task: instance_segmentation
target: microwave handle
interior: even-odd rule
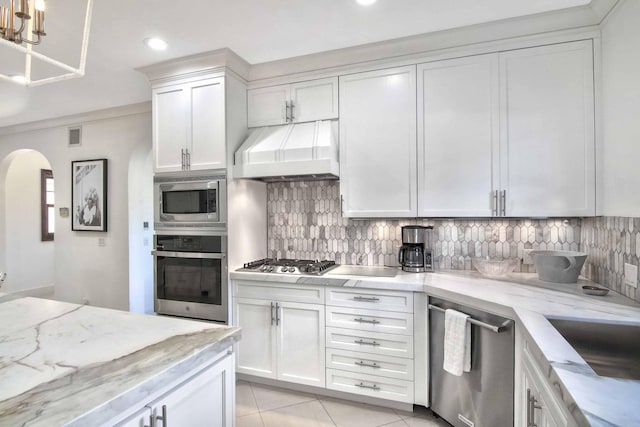
[[[211,253],[189,252],[163,251],[155,250],[150,253],[155,256],[161,256],[175,258],[186,258],[209,259],[226,259],[226,254],[220,253]]]

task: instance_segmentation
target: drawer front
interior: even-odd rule
[[[344,350],[332,349],[326,349],[326,367],[329,368],[361,374],[366,374],[398,379],[406,381],[414,381],[414,361],[409,359]]]
[[[330,348],[361,352],[365,353],[378,354],[411,359],[414,357],[413,350],[413,336],[388,334],[365,331],[360,331],[340,328],[326,327],[326,347]]]
[[[246,280],[233,280],[233,297],[260,299],[275,301],[300,302],[305,303],[324,304],[324,287],[319,286],[295,285],[283,284],[275,282],[245,281]]]
[[[361,309],[345,307],[326,306],[326,321],[327,326],[353,329],[407,335],[413,335],[413,314],[409,313],[394,312],[377,310]]]
[[[394,311],[408,313],[413,313],[413,292],[401,292],[378,290],[368,290],[337,288],[326,287],[326,304],[332,306],[342,306],[367,309]]]
[[[346,392],[378,398],[408,403],[413,403],[414,399],[414,382],[406,381],[364,374],[348,372],[331,369],[327,369],[327,388],[333,390]]]

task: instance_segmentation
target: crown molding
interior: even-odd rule
[[[141,114],[146,114],[151,113],[151,101],[140,103],[127,105],[77,114],[14,125],[0,128],[0,137],[8,135],[40,130],[58,127],[69,126],[104,120]]]

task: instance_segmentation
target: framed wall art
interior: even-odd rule
[[[90,231],[107,232],[107,159],[96,159],[92,160],[72,161],[72,230],[77,231]]]

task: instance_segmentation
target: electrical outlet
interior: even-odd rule
[[[526,265],[530,265],[534,264],[533,260],[530,254],[533,250],[534,249],[524,249],[523,258],[523,259],[522,263]]]
[[[636,288],[638,287],[638,267],[632,264],[624,263],[624,284]]]

